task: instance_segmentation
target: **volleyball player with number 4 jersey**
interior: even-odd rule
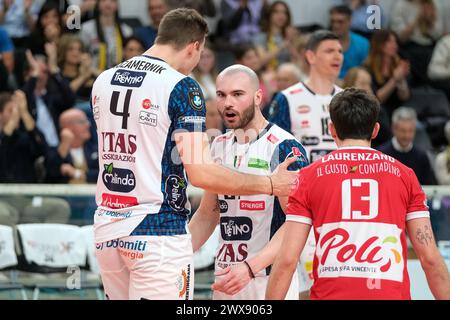
[[[142,55],[126,61],[102,73],[95,81],[92,92],[92,104],[99,140],[99,158],[101,171],[98,179],[96,197],[98,208],[95,214],[94,230],[96,243],[96,252],[106,296],[111,299],[192,299],[194,289],[193,258],[191,236],[187,227],[187,218],[190,213],[190,205],[187,194],[188,183],[211,191],[235,195],[268,194],[287,195],[295,179],[295,174],[281,167],[269,176],[248,175],[236,172],[213,163],[209,157],[208,137],[205,132],[205,104],[201,90],[196,82],[187,76],[199,61],[208,30],[206,22],[194,9],[175,9],[166,14],[160,24],[155,44]]]
[[[406,231],[425,272],[431,292],[438,299],[450,299],[450,274],[437,248],[431,227],[425,195],[413,171],[393,158],[370,148],[370,141],[376,137],[380,125],[376,122],[380,108],[377,99],[358,89],[347,89],[334,97],[330,105],[330,131],[339,148],[301,171],[297,185],[289,197],[284,238],[280,251],[275,261],[266,293],[267,299],[282,299],[286,294],[290,278],[296,269],[297,261],[312,226],[317,244],[313,265],[314,283],[311,289],[311,299],[410,299],[410,286],[407,268],[407,250]]]

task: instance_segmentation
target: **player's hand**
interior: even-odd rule
[[[212,290],[217,291],[224,293],[228,295],[234,295],[241,291],[246,285],[250,282],[251,278],[249,274],[247,266],[243,263],[220,270],[215,272],[216,280],[211,287]]]
[[[291,157],[287,159],[277,167],[271,176],[273,188],[273,195],[278,196],[288,196],[292,189],[295,184],[297,177],[297,171],[288,171],[288,167],[292,164],[299,159],[296,157]]]

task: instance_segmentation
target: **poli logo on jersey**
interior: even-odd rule
[[[189,94],[189,101],[192,108],[197,111],[201,111],[203,108],[203,98],[200,91],[194,90],[190,90],[188,96]]]

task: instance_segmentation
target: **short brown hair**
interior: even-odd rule
[[[363,90],[354,88],[348,88],[334,96],[329,106],[330,112],[330,117],[336,130],[337,135],[340,140],[351,139],[362,139],[370,141],[374,127],[379,117],[380,107],[378,100],[374,96],[367,93]]]
[[[202,16],[194,9],[180,8],[169,11],[163,18],[158,28],[158,33],[155,42],[157,44],[169,44],[173,46],[178,50],[182,49],[189,44],[197,41],[202,43],[205,37],[208,33],[208,27],[206,22]]]

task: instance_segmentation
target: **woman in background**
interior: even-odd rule
[[[82,24],[80,36],[85,46],[93,58],[93,66],[100,71],[110,68],[122,62],[123,54],[123,43],[124,39],[132,34],[132,29],[128,26],[122,23],[119,14],[117,0],[98,0],[95,10],[95,18]]]
[[[372,36],[370,52],[366,62],[366,67],[370,73],[372,78],[372,86],[374,94],[385,107],[389,117],[390,118],[394,110],[403,104],[410,96],[410,90],[407,82],[407,78],[410,72],[410,63],[401,59],[398,54],[398,46],[396,36],[392,31],[386,30],[377,30]]]

